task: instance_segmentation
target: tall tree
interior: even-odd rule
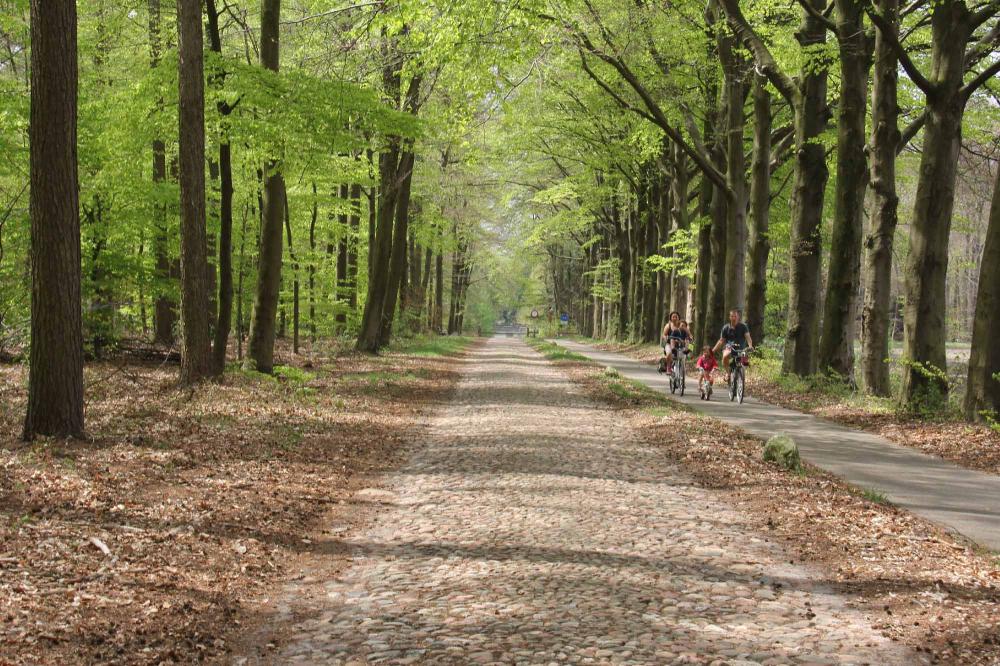
[[[368,292],[356,346],[359,351],[375,353],[381,348],[387,302],[395,306],[395,294],[391,294],[391,263],[393,251],[393,230],[400,184],[399,179],[403,139],[397,135],[389,135],[387,139],[387,144],[380,153],[378,163],[378,176],[379,180],[377,217],[373,225],[370,219],[369,268]],[[403,59],[397,39],[388,35],[388,31],[383,28],[381,37],[383,56],[382,79],[383,91],[395,109],[400,106]]]
[[[157,202],[155,206],[154,254],[156,275],[161,284],[155,300],[154,315],[154,340],[162,345],[172,345],[174,338],[174,326],[176,322],[176,303],[165,291],[166,285],[178,277],[176,262],[171,260],[168,249],[167,208],[165,204]],[[148,0],[149,26],[150,67],[154,69],[159,66],[162,58],[161,9],[160,0]],[[165,143],[162,138],[155,138],[152,143],[153,160],[152,165],[152,176],[155,184],[165,184],[167,174],[165,148]]]
[[[686,234],[690,229],[690,221],[688,213],[688,174],[687,159],[682,149],[676,144],[671,144],[673,176],[671,180],[671,194],[670,198],[672,223],[675,233]],[[675,268],[669,310],[676,310],[686,317],[688,308],[689,278],[680,271]]]
[[[213,373],[210,343],[205,197],[205,168],[204,59],[201,4],[200,0],[177,0],[179,60],[179,169],[181,213],[181,317],[183,344],[181,370],[181,381],[186,384],[197,382]]]
[[[975,41],[975,31],[1000,12],[1000,0],[991,0],[973,11],[964,0],[939,0],[930,7],[931,45],[930,75],[925,75],[896,40],[892,45],[907,75],[926,95],[926,121],[904,279],[906,302],[904,314],[904,368],[901,399],[904,403],[912,405],[947,393],[945,341],[946,287],[949,239],[954,208],[955,188],[963,115],[971,94],[1000,72],[1000,59],[996,59],[968,82],[964,81],[968,44]],[[888,40],[893,36],[892,29],[877,11],[871,10],[870,15]],[[992,32],[983,46],[990,53],[994,48]]]
[[[896,152],[901,139],[898,124],[898,61],[892,43],[898,39],[898,0],[877,0],[877,8],[884,21],[876,30],[873,80],[869,183],[871,191],[870,227],[865,239],[864,301],[862,311],[862,376],[865,390],[871,394],[885,396],[890,393],[888,360],[889,346],[889,314],[893,242],[898,220],[898,197],[896,189]]]
[[[746,305],[745,318],[755,345],[764,341],[764,321],[766,305],[766,275],[768,259],[770,252],[769,225],[770,203],[771,99],[764,76],[754,76],[752,95],[753,99],[754,136],[752,165],[751,169],[749,250],[745,299]]]
[[[213,373],[221,376],[225,366],[228,339],[232,322],[232,313],[234,292],[232,263],[233,199],[234,194],[231,146],[225,121],[235,108],[236,103],[231,104],[223,100],[218,100],[217,108],[222,124],[219,139],[220,211],[220,227],[218,253],[219,261],[218,310],[215,326],[213,348]],[[215,0],[206,0],[207,25],[211,51],[221,56],[222,45],[218,13]],[[213,73],[212,84],[220,87],[224,82],[225,71]]]
[[[759,71],[764,74],[794,110],[795,144],[795,165],[791,209],[789,311],[784,353],[783,371],[799,375],[813,374],[817,368],[821,242],[820,228],[828,172],[824,145],[817,139],[827,126],[830,116],[826,98],[828,73],[820,48],[826,41],[826,27],[822,19],[827,0],[803,0],[803,17],[796,37],[803,53],[803,65],[799,76],[795,80],[782,71],[772,53],[744,16],[738,0],[719,0],[735,32],[753,55]]]
[[[868,82],[871,65],[871,45],[863,23],[865,0],[834,0],[835,21],[828,21],[822,17],[837,39],[840,58],[840,96],[837,108],[837,150],[834,218],[831,229],[831,250],[818,362],[821,371],[830,371],[853,382],[857,300],[859,296],[864,199],[867,183],[866,137],[865,133]]]
[[[32,0],[30,9],[31,69],[29,142],[30,160],[31,274],[32,279],[30,364],[27,408],[23,436],[27,441],[39,435],[80,437],[84,432],[82,305],[81,300],[81,256],[77,153],[77,103],[78,89],[76,2],[45,3],[41,0]]]
[[[280,294],[283,240],[283,220],[285,189],[280,160],[270,159],[264,167],[264,184],[262,196],[262,220],[257,287],[249,337],[247,362],[260,372],[270,373],[273,369],[277,308]],[[265,69],[278,72],[280,59],[279,44],[280,0],[263,0],[261,7],[261,29],[260,62]]]
[[[1000,326],[1000,165],[998,165],[993,191],[989,222],[984,245],[978,287],[970,353],[967,390],[963,407],[969,420],[982,420],[984,411],[992,412],[995,420],[1000,412],[1000,347],[994,338]]]

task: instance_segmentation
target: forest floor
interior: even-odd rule
[[[785,548],[793,561],[819,570],[835,591],[848,597],[851,605],[865,610],[877,630],[925,655],[932,664],[996,664],[1000,654],[1000,558],[872,494],[863,492],[807,463],[799,475],[761,460],[762,440],[718,420],[697,413],[638,382],[626,379],[566,349],[545,342],[535,345],[599,399],[615,406],[646,443],[656,446],[701,486],[720,491],[763,536]]]
[[[842,384],[824,380],[805,380],[780,375],[780,359],[767,356],[754,358],[747,376],[747,393],[764,402],[810,414],[876,434],[896,443],[945,459],[964,467],[1000,475],[1000,431],[983,424],[970,424],[962,419],[956,408],[950,407],[931,414],[917,414],[899,409],[892,399],[867,396]],[[658,345],[611,343],[587,340],[595,343],[599,349],[623,353],[649,364],[655,364],[663,354]]]
[[[316,350],[311,360],[279,350],[286,363],[273,377],[231,369],[222,384],[206,384],[192,391],[177,388],[177,366],[94,363],[86,367],[88,443],[41,439],[28,445],[18,441],[26,398],[26,371],[22,365],[0,365],[0,664],[130,663],[149,664],[211,660],[229,653],[238,637],[270,613],[269,593],[297,572],[291,565],[309,543],[318,519],[341,510],[355,522],[366,518],[352,503],[354,492],[399,462],[399,444],[421,431],[427,411],[447,401],[456,382],[455,357],[470,343],[468,339],[412,340],[378,357],[359,356],[335,345]]]

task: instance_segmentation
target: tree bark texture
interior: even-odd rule
[[[754,116],[754,137],[751,173],[749,243],[749,262],[747,268],[745,307],[745,319],[755,345],[764,342],[764,323],[766,308],[766,291],[767,267],[770,250],[769,227],[770,194],[771,112],[771,98],[766,86],[766,78],[756,75],[752,89]]]
[[[83,351],[81,284],[81,253],[77,153],[77,99],[78,95],[77,18],[75,2],[46,3],[32,0],[30,7],[31,67],[29,143],[30,159],[31,276],[32,280],[30,365],[27,410],[22,437],[29,441],[37,435],[84,436]]]
[[[817,139],[827,126],[829,113],[826,102],[828,72],[824,64],[806,62],[799,78],[798,103],[795,109],[795,144],[796,156],[791,205],[791,227],[788,328],[785,341],[783,371],[802,376],[813,374],[817,371],[817,343],[819,319],[819,298],[821,259],[821,227],[824,197],[828,174],[824,147]],[[805,12],[798,36],[804,50],[817,47],[826,41],[826,28],[815,18]],[[807,0],[819,13],[825,9],[826,0]]]
[[[207,258],[205,176],[204,58],[201,4],[200,0],[178,0],[179,90],[179,169],[181,216],[181,306],[182,348],[181,383],[191,384],[210,376],[213,367],[210,344],[208,263]]]
[[[285,187],[280,163],[273,159],[268,161],[263,170],[264,182],[262,198],[262,222],[257,284],[248,345],[247,363],[259,372],[271,373],[274,365],[274,347],[276,320],[280,292],[283,243],[282,234]],[[264,0],[262,4],[260,60],[263,67],[275,72],[279,70],[280,57],[279,40],[280,0]]]
[[[997,167],[988,227],[984,245],[979,279],[969,365],[967,389],[964,405],[967,418],[971,420],[983,420],[984,412],[991,412],[994,420],[1000,419],[1000,347],[997,343],[996,332],[1000,326],[1000,167]]]
[[[861,280],[861,252],[864,227],[864,200],[867,183],[866,130],[867,95],[869,74],[871,66],[871,52],[863,24],[864,0],[835,0],[836,31],[840,56],[841,90],[837,111],[838,129],[834,218],[831,230],[831,250],[819,354],[819,369],[854,382],[854,346],[857,306]]]
[[[898,200],[895,170],[897,150],[899,143],[897,87],[898,79],[898,59],[889,41],[877,28],[875,40],[874,73],[872,85],[872,128],[870,150],[869,185],[871,189],[869,230],[864,240],[864,299],[862,311],[862,377],[865,390],[872,395],[887,396],[890,392],[888,357],[890,333],[889,328],[893,247],[898,218]],[[877,9],[890,25],[894,35],[898,35],[898,0],[878,0]]]

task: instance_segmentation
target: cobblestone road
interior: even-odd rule
[[[338,580],[327,582],[328,610],[295,627],[278,660],[312,663],[619,663],[642,664],[693,663],[910,664],[917,660],[873,631],[862,615],[822,588],[808,570],[792,565],[778,548],[763,541],[711,491],[697,488],[656,450],[636,444],[624,422],[612,411],[597,406],[560,372],[516,339],[496,338],[474,352],[452,405],[437,414],[429,440],[415,446],[410,461],[389,479],[388,489],[363,491],[365,499],[391,504],[369,531],[343,537],[356,560]]]

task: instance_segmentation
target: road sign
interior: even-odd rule
[[[560,317],[560,320],[564,323],[568,323],[570,318],[568,314],[566,313],[562,313]]]
[[[533,309],[530,314],[531,319],[535,319],[539,317],[539,313],[537,309]]]

